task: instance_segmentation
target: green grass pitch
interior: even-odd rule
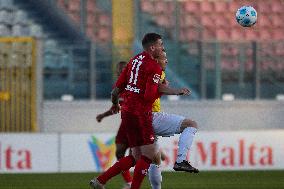
[[[165,189],[284,189],[284,171],[202,171],[197,174],[193,174],[177,172],[163,172],[163,179],[162,188]],[[89,188],[88,183],[93,176],[99,174],[83,173],[60,173],[58,174],[0,174],[0,189],[84,189]],[[121,176],[116,176],[106,185],[106,189],[121,189],[123,184]],[[143,184],[142,189],[150,189],[149,181],[145,177]]]

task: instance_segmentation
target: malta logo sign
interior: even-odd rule
[[[104,142],[98,139],[97,137],[93,136],[92,137],[91,141],[88,141],[93,157],[96,167],[97,171],[103,171],[110,167],[112,165],[115,155],[115,137],[112,137]]]

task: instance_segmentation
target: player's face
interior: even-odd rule
[[[162,59],[160,63],[161,66],[163,71],[165,71],[168,61],[166,57]]]
[[[154,58],[158,58],[160,54],[165,51],[162,39],[158,39],[154,45],[152,46],[153,56]]]
[[[166,55],[166,53],[164,52],[161,54],[160,54],[159,58],[157,60],[160,65],[161,66],[163,71],[165,71],[168,61]]]

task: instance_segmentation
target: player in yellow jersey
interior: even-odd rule
[[[161,106],[160,99],[156,99],[152,107],[153,119],[153,124],[154,132],[156,136],[165,136],[163,137],[172,136],[175,134],[180,134],[178,146],[179,146],[178,152],[178,156],[176,162],[174,166],[174,170],[179,171],[183,171],[197,173],[199,172],[199,170],[191,166],[189,162],[186,160],[186,156],[192,144],[193,138],[197,130],[197,125],[195,121],[186,118],[182,116],[174,114],[169,114],[161,111]],[[161,171],[158,164],[151,164],[149,171],[149,178],[152,188],[153,189],[160,189],[162,180]],[[169,82],[165,78],[165,70],[168,63],[165,51],[159,58],[157,62],[161,65],[163,72],[161,82],[168,86]],[[157,159],[159,159],[159,154],[157,154]],[[174,91],[172,94],[176,94]]]

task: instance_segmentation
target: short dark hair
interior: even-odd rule
[[[155,43],[158,39],[162,39],[162,36],[156,33],[149,33],[145,34],[142,40],[142,47],[145,49],[149,47],[151,45]]]

